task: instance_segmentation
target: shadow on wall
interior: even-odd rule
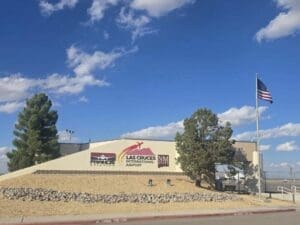
[[[244,186],[245,184],[245,189],[250,193],[257,193],[258,191],[258,180],[256,175],[258,171],[258,166],[255,166],[251,163],[253,162],[248,161],[246,155],[240,150],[236,150],[234,160],[237,166],[241,168],[244,172],[245,176],[245,181]]]

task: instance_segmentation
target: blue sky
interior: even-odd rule
[[[25,99],[38,92],[45,92],[50,96],[59,115],[58,127],[61,141],[68,141],[68,136],[64,131],[68,129],[74,130],[73,141],[84,142],[123,137],[165,139],[173,138],[175,133],[182,130],[182,120],[199,108],[209,108],[219,116],[222,121],[231,121],[234,131],[234,138],[242,140],[255,140],[255,74],[259,73],[260,77],[272,93],[274,104],[260,101],[262,144],[265,168],[269,170],[288,169],[288,164],[300,170],[300,157],[299,88],[300,0],[259,0],[247,1],[231,0],[227,1],[207,0],[89,0],[25,1],[9,0],[0,2],[0,167],[0,171],[5,171],[7,159],[4,154],[12,148],[13,128]]]

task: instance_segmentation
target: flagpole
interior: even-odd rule
[[[261,165],[260,146],[259,148],[260,144],[259,125],[259,113],[258,96],[258,74],[256,74],[256,134],[257,138],[256,140],[257,144],[258,162],[258,186],[259,200],[261,197],[261,167],[260,163]]]

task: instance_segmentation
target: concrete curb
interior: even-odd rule
[[[139,216],[135,215],[126,217],[126,216],[115,217],[111,216],[95,219],[97,218],[89,219],[85,218],[74,219],[66,217],[65,219],[52,217],[46,217],[43,221],[43,217],[38,219],[27,217],[16,218],[9,221],[2,223],[0,219],[0,225],[79,225],[98,224],[117,223],[139,221],[155,220],[170,219],[197,218],[214,217],[235,216],[239,216],[252,215],[273,213],[294,212],[296,211],[296,208],[278,208],[276,209],[269,209],[253,210],[222,212],[203,213],[185,214],[163,214],[159,215]],[[85,217],[84,215],[80,217]]]

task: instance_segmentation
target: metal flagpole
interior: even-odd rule
[[[261,165],[260,146],[260,142],[259,125],[259,113],[258,96],[258,76],[256,73],[256,134],[257,138],[256,140],[257,144],[258,162],[258,184],[259,200],[261,197],[261,167],[260,163]]]

